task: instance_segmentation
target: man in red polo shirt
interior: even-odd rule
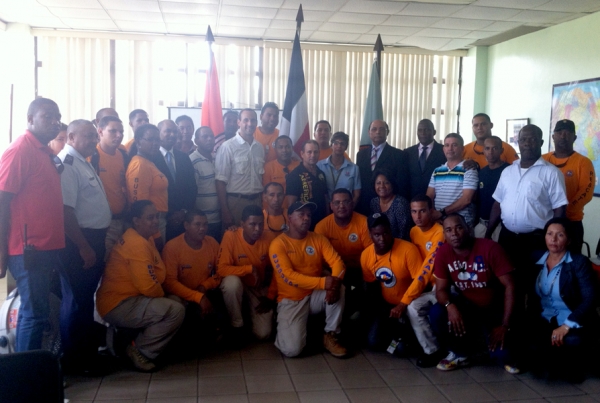
[[[61,116],[57,104],[50,99],[38,98],[30,104],[27,114],[27,131],[13,142],[0,158],[0,278],[5,276],[7,266],[16,280],[21,299],[17,328],[16,351],[40,349],[44,330],[48,322],[49,308],[50,279],[52,271],[60,265],[58,251],[65,247],[63,204],[60,175],[64,167],[61,162],[47,145],[59,133]]]

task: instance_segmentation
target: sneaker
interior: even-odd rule
[[[324,334],[323,342],[324,348],[327,350],[335,357],[341,358],[347,355],[347,351],[345,347],[341,346],[338,341],[335,332],[329,332]]]
[[[514,375],[518,374],[522,373],[521,372],[520,368],[510,365],[504,365],[504,370],[510,374],[514,374]]]
[[[133,364],[135,368],[143,372],[150,372],[156,369],[156,365],[152,361],[146,357],[133,345],[129,344],[126,348],[126,353],[129,358]]]
[[[430,354],[424,354],[420,355],[416,362],[416,366],[423,368],[428,368],[436,366],[444,357],[444,351],[439,350],[435,352]]]
[[[443,371],[449,371],[464,367],[469,365],[468,357],[460,356],[456,355],[454,352],[450,351],[448,355],[437,364],[436,368]]]

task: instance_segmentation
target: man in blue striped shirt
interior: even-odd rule
[[[457,213],[463,216],[468,225],[473,229],[475,217],[475,209],[472,202],[478,185],[478,172],[474,169],[466,170],[463,166],[464,162],[462,158],[464,147],[464,140],[459,134],[451,133],[444,138],[444,153],[447,159],[445,164],[435,169],[432,174],[427,192],[427,194],[434,202],[436,210],[433,215],[433,219],[437,220],[451,213]]]

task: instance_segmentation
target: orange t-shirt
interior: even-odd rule
[[[138,200],[142,200],[146,199],[152,201],[159,212],[168,212],[168,180],[154,164],[146,158],[135,155],[129,164],[126,174],[128,200],[130,204]]]
[[[291,163],[286,167],[281,164],[275,159],[266,163],[264,167],[263,182],[263,187],[269,183],[274,182],[281,184],[283,187],[284,194],[285,196],[286,184],[286,178],[287,174],[294,170],[300,163],[300,161],[294,160],[292,159]],[[284,210],[287,210],[288,204],[284,197],[284,201],[282,206]],[[263,208],[266,209],[267,208],[266,203],[263,202]],[[287,173],[284,171],[287,167]]]
[[[207,236],[203,239],[201,249],[194,249],[187,244],[185,240],[185,234],[182,234],[166,243],[162,252],[162,256],[166,269],[166,277],[163,286],[166,292],[176,295],[187,301],[199,303],[204,294],[196,290],[199,286],[203,286],[207,290],[213,289],[219,286],[220,282],[218,276],[215,276],[219,249],[219,245],[214,238]]]
[[[356,268],[360,269],[360,257],[363,250],[373,243],[369,234],[366,217],[354,211],[350,223],[344,227],[340,227],[335,221],[334,215],[331,214],[319,222],[316,226],[314,232],[322,235],[326,237],[337,252],[341,257],[348,268]]]
[[[128,140],[125,144],[120,146],[121,147],[127,151],[127,153],[129,153],[132,145],[134,144],[135,140],[133,137],[132,139]]]
[[[470,159],[476,161],[479,165],[481,169],[488,165],[488,163],[484,155],[483,151],[483,147],[478,145],[476,141],[474,141],[464,146],[463,159]],[[519,159],[519,157],[513,147],[509,144],[503,141],[502,140],[503,153],[500,155],[500,159],[510,164],[515,161]]]
[[[125,174],[125,163],[123,155],[120,151],[116,150],[114,155],[105,153],[98,143],[97,148],[99,155],[99,176],[102,182],[111,211],[114,216],[120,214],[124,211],[127,201],[127,192]]]
[[[100,286],[96,294],[96,301],[98,313],[103,317],[117,306],[122,301],[133,296],[143,296],[156,298],[165,296],[162,286],[166,276],[166,269],[152,238],[146,239],[139,235],[134,229],[130,228],[124,233],[122,237],[112,250],[104,272]]]
[[[274,216],[268,215],[267,210],[263,210],[264,220],[264,231],[262,236],[269,244],[278,236],[282,233],[286,232],[288,228],[288,215],[286,210],[284,208],[283,214],[278,216]]]
[[[570,157],[560,159],[555,157],[553,153],[544,154],[542,158],[554,165],[563,173],[565,180],[566,191],[568,202],[566,210],[566,217],[572,221],[582,221],[584,216],[583,210],[585,205],[592,200],[596,179],[594,167],[590,159],[576,152],[574,152]]]
[[[439,223],[435,223],[428,231],[424,232],[416,226],[411,229],[410,236],[412,243],[416,245],[419,251],[422,261],[419,275],[413,282],[406,293],[407,300],[413,300],[420,296],[423,291],[428,284],[434,285],[435,281],[433,274],[433,269],[434,261],[438,248],[445,243],[445,238],[443,228]]]
[[[381,283],[382,297],[389,303],[395,305],[402,303],[408,305],[412,300],[408,298],[407,291],[416,278],[420,275],[422,260],[417,247],[411,243],[400,239],[395,239],[392,248],[384,255],[376,255],[374,245],[369,246],[361,255],[361,264],[363,272],[363,277],[366,282],[372,282],[379,280]]]
[[[248,244],[243,237],[243,229],[239,228],[234,231],[226,231],[221,242],[218,261],[218,274],[222,277],[233,275],[243,277],[252,273],[252,266],[256,267],[258,271],[261,284],[265,279],[265,269],[270,262],[268,256],[269,243],[263,236],[252,245]]]
[[[275,145],[274,143],[278,136],[279,138],[279,129],[275,128],[273,134],[264,134],[260,129],[260,127],[257,127],[254,133],[254,139],[263,145],[264,148],[265,162],[268,162],[276,159]]]
[[[274,276],[277,282],[278,296],[277,301],[280,302],[283,298],[295,301],[299,301],[311,294],[313,289],[325,289],[325,279],[322,275],[324,260],[332,270],[332,276],[344,277],[342,273],[345,269],[343,261],[329,242],[324,236],[310,232],[304,239],[293,239],[286,234],[282,234],[272,241],[269,252],[274,270]]]

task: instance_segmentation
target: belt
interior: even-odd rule
[[[228,198],[229,197],[232,197],[250,200],[253,200],[259,197],[260,197],[261,193],[251,194],[249,195],[237,193],[227,193]]]

